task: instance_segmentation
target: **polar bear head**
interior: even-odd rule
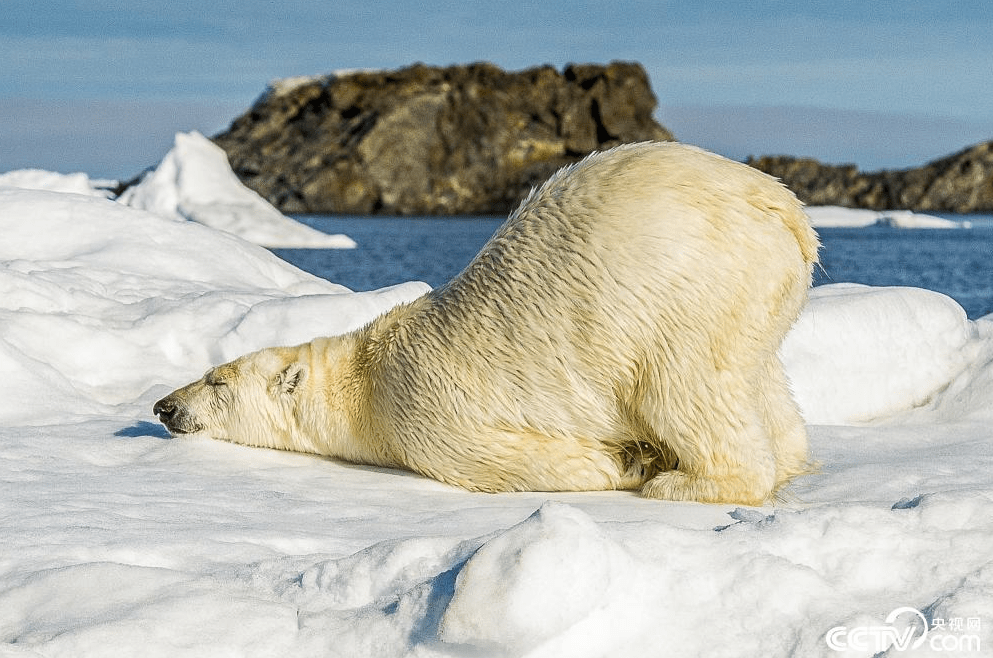
[[[153,412],[173,435],[198,434],[212,438],[261,447],[297,449],[299,405],[310,370],[299,348],[269,348],[243,356],[229,363],[210,369],[202,378],[175,391],[154,404]]]

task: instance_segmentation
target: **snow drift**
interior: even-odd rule
[[[400,301],[411,299],[428,289],[424,284],[408,284],[380,292],[357,294],[289,266],[264,249],[196,223],[171,221],[106,200],[55,193],[0,189],[0,278],[2,330],[0,337],[0,399],[0,422],[48,422],[74,414],[101,413],[165,381],[180,381],[212,365],[269,344],[303,342],[320,333],[346,331]]]
[[[798,403],[808,424],[844,424],[882,419],[936,401],[954,379],[964,374],[966,379],[975,379],[989,365],[993,317],[971,323],[955,300],[939,293],[917,288],[876,288],[855,284],[833,284],[812,289],[808,308],[787,337],[781,352]],[[977,399],[972,404],[978,409],[982,408]]]
[[[198,439],[169,439],[149,412],[155,398],[244,351],[348,330],[428,288],[416,283],[359,295],[305,273],[233,235],[78,194],[0,189],[0,391],[0,653],[31,656],[590,656],[616,655],[835,656],[828,635],[853,655],[874,656],[893,644],[868,645],[849,629],[885,628],[888,615],[902,607],[918,611],[891,628],[920,645],[899,655],[933,655],[935,645],[987,656],[993,644],[993,440],[993,333],[990,318],[970,322],[952,300],[930,291],[839,286],[820,287],[782,351],[808,421],[820,472],[797,480],[777,506],[760,509],[643,500],[630,492],[477,495],[404,473]]]

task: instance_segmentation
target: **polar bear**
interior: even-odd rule
[[[805,428],[776,351],[805,303],[820,244],[798,200],[776,180],[752,168],[687,145],[665,142],[623,145],[561,169],[520,204],[466,268],[449,283],[382,315],[358,331],[294,346],[264,349],[208,371],[204,377],[155,403],[154,412],[173,434],[197,433],[242,444],[314,453],[363,464],[406,469],[470,490],[487,492],[637,489],[651,498],[762,505],[783,485],[809,468]]]

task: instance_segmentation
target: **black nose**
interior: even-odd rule
[[[168,421],[172,419],[176,411],[177,407],[174,401],[167,397],[155,403],[153,409],[153,413],[158,416],[161,422],[168,424]]]

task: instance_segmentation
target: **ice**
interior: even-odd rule
[[[775,505],[759,508],[650,501],[630,492],[474,494],[408,473],[196,438],[170,439],[149,410],[156,397],[199,376],[207,367],[256,348],[347,331],[428,289],[417,283],[357,294],[294,268],[259,246],[195,222],[178,221],[90,195],[0,188],[0,623],[0,656],[394,656],[401,657],[672,655],[692,656],[989,655],[993,644],[993,450],[993,317],[970,321],[952,299],[922,289],[821,286],[781,351],[809,427],[818,472],[798,479]],[[918,611],[930,626],[925,639],[906,614],[893,627],[927,641],[913,651],[851,645],[858,638],[835,630],[884,627],[887,616],[904,606]],[[827,646],[828,633],[845,641],[847,654]]]
[[[939,229],[956,228],[971,228],[971,222],[951,220],[931,215],[904,210],[875,211],[866,209],[857,209],[834,206],[810,206],[805,209],[813,225],[818,228],[837,227],[851,228],[875,226],[888,226],[896,228],[935,228]]]
[[[347,236],[326,234],[286,217],[259,195],[242,184],[230,168],[224,151],[197,132],[176,134],[174,146],[155,169],[144,176],[139,183],[126,189],[119,198],[122,203],[178,220],[192,220],[214,228],[232,233],[257,244],[277,248],[355,248],[355,243]]]

